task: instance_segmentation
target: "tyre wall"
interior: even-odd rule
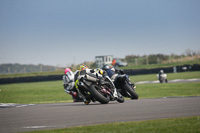
[[[15,83],[19,83],[34,82],[49,81],[62,80],[62,76],[64,75],[50,75],[48,76],[38,76],[24,77],[10,78],[4,78],[0,79],[0,84],[6,84]]]
[[[174,67],[162,68],[146,69],[132,69],[124,70],[124,73],[128,75],[134,75],[151,74],[158,74],[160,70],[164,70],[165,73],[173,73],[174,71],[178,72],[193,71],[200,71],[200,65],[198,64],[193,64],[195,65],[190,65],[176,66],[176,68]],[[3,84],[18,83],[35,82],[48,81],[62,80],[62,76],[64,75],[51,75],[47,76],[38,76],[26,77],[10,78],[1,78],[0,80],[0,84]]]
[[[186,65],[173,67],[161,68],[145,69],[137,69],[133,70],[135,69],[124,70],[124,74],[125,73],[128,75],[134,75],[149,74],[157,74],[161,71],[159,70],[162,70],[166,73],[180,72],[191,71],[200,71],[200,64],[195,64],[193,65]]]

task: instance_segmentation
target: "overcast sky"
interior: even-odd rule
[[[167,54],[182,54],[187,48],[195,51],[200,50],[200,0],[0,0],[0,64],[5,63],[37,64],[41,63],[45,65],[66,66],[73,63],[77,64],[86,61],[95,61],[95,56],[104,55],[113,55],[114,57],[123,58],[127,55],[133,55],[156,54],[160,53]]]

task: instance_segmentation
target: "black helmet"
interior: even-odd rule
[[[108,70],[110,68],[109,65],[105,64],[107,65],[104,65],[102,69],[104,70]]]

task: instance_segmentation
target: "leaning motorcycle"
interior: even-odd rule
[[[123,74],[118,74],[114,79],[114,81],[113,81],[117,89],[118,89],[122,96],[127,97],[133,99],[138,99],[139,97],[137,93],[135,91],[136,87],[130,80],[128,76],[129,75]]]
[[[164,83],[164,82],[168,83],[167,76],[168,75],[164,73],[162,74],[157,74],[157,77],[160,83]]]
[[[92,101],[95,102],[97,101],[101,103],[102,104],[106,104],[110,102],[108,101],[112,101],[116,100],[121,103],[125,102],[124,101],[124,99],[122,95],[117,91],[118,98],[116,99],[113,94],[114,94],[114,89],[113,87],[114,83],[112,86],[112,81],[109,81],[109,79],[103,76],[97,72],[93,73],[91,73],[80,76],[78,78],[75,83],[76,88],[78,92],[83,98],[87,100],[83,102],[87,105]]]

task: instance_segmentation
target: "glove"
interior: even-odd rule
[[[69,85],[67,84],[63,84],[64,89]]]
[[[120,73],[123,74],[124,74],[124,70],[120,69]]]

